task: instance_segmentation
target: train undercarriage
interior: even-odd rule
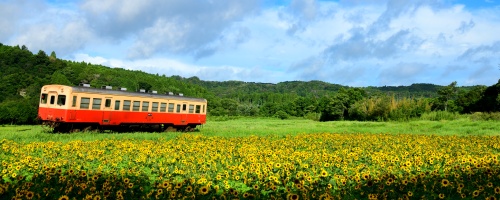
[[[109,125],[101,125],[97,123],[68,123],[58,122],[46,121],[41,124],[43,125],[45,130],[55,133],[62,133],[85,132],[107,132],[105,131],[114,132],[175,132],[179,131],[186,132],[192,132],[197,130],[196,128],[198,124],[179,125],[167,124],[131,124]]]

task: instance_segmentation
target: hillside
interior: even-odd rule
[[[90,83],[92,87],[100,87],[104,85],[109,85],[115,88],[124,87],[134,91],[140,89],[155,90],[161,93],[171,92],[182,93],[187,96],[200,97],[206,98],[209,103],[209,115],[218,116],[234,116],[238,115],[253,116],[294,116],[298,117],[317,116],[321,114],[325,116],[336,116],[331,119],[353,119],[349,112],[355,108],[362,109],[361,103],[369,103],[381,98],[386,98],[382,101],[394,101],[408,100],[415,103],[417,99],[427,99],[426,104],[434,109],[442,109],[447,106],[449,100],[453,100],[452,108],[458,111],[469,111],[478,110],[476,103],[486,91],[486,86],[464,87],[453,87],[454,91],[453,96],[445,101],[439,98],[439,91],[447,87],[431,84],[413,84],[409,86],[390,86],[357,88],[318,81],[291,81],[276,83],[260,83],[236,81],[203,81],[196,77],[185,78],[175,75],[170,76],[150,74],[140,71],[109,67],[81,62],[68,61],[57,58],[56,53],[52,51],[49,56],[43,51],[34,54],[24,46],[8,46],[0,43],[0,73],[2,84],[0,84],[0,123],[10,123],[14,124],[35,123],[38,101],[39,89],[46,84],[54,84],[77,85],[81,83]],[[499,94],[496,90],[490,89],[489,95]],[[490,98],[484,102],[493,102]],[[358,102],[358,106],[353,105]]]

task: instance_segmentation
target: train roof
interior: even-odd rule
[[[85,92],[94,93],[105,94],[116,95],[133,96],[138,97],[157,98],[161,98],[178,100],[191,101],[202,102],[206,102],[206,99],[202,98],[189,97],[183,96],[174,95],[160,94],[141,92],[134,92],[118,90],[107,89],[103,89],[86,87],[72,86],[68,86],[71,87],[74,92]]]

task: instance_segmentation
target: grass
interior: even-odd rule
[[[460,118],[456,120],[440,121],[419,120],[407,122],[369,122],[347,121],[320,122],[302,119],[297,119],[281,120],[273,118],[241,118],[237,119],[224,121],[212,121],[209,119],[205,125],[198,127],[199,132],[189,133],[180,133],[176,132],[160,133],[88,133],[55,134],[49,133],[40,126],[33,125],[29,126],[14,126],[6,125],[0,127],[0,140],[5,139],[12,140],[17,142],[50,141],[58,141],[65,142],[76,140],[90,141],[108,139],[130,139],[145,140],[172,139],[182,134],[198,134],[208,136],[233,137],[243,137],[252,135],[261,136],[274,135],[278,136],[293,135],[304,133],[372,133],[376,134],[380,133],[393,134],[423,134],[446,135],[455,135],[462,136],[473,135],[496,136],[500,135],[500,121],[473,121],[466,118]]]

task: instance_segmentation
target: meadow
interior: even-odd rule
[[[89,133],[55,134],[49,133],[39,126],[0,126],[0,177],[0,198],[37,199],[153,199],[175,198],[202,199],[359,199],[433,199],[484,198],[496,199],[500,194],[500,121],[475,121],[467,118],[445,121],[434,121],[420,120],[405,122],[355,122],[349,121],[321,122],[299,119],[282,120],[266,118],[242,118],[224,121],[210,120],[196,132],[186,133]]]

